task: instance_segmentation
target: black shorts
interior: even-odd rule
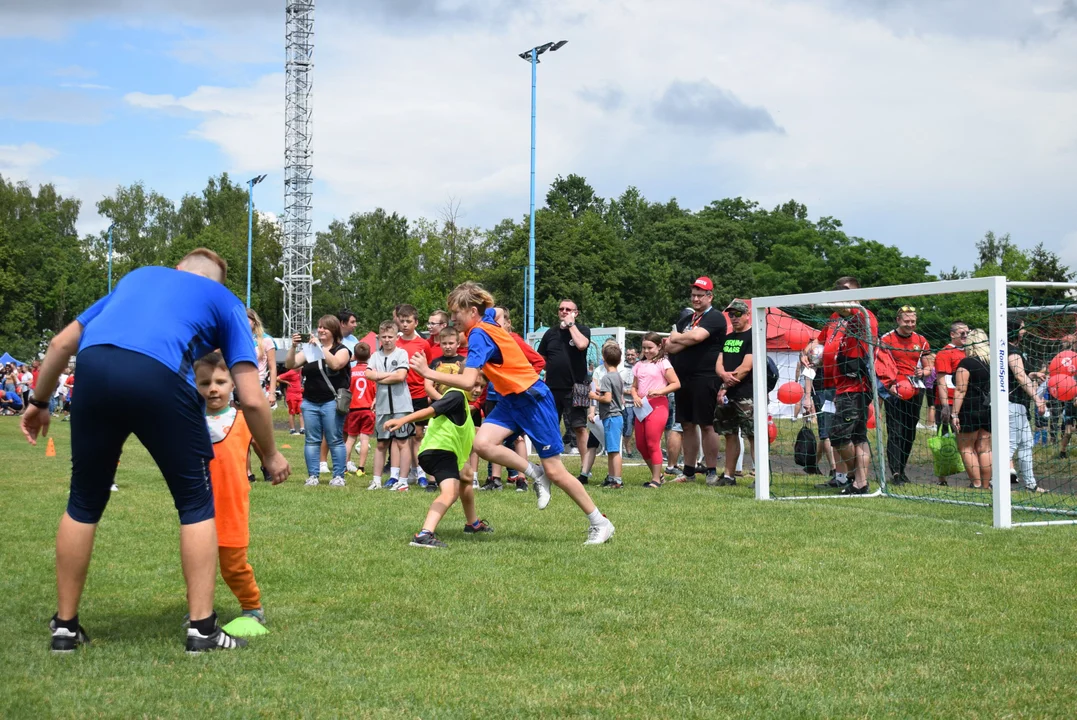
[[[470,411],[473,423],[476,428],[481,427],[483,419],[483,414],[478,408],[471,407]]]
[[[701,426],[711,426],[714,420],[717,403],[718,379],[716,375],[689,377],[682,381],[682,388],[675,393],[676,407],[676,421],[682,424],[689,423]]]
[[[428,396],[425,396],[417,398],[412,398],[413,412],[417,412],[427,408],[430,406],[430,400]],[[416,426],[424,426],[428,424],[429,419],[425,420],[417,421],[413,424]]]
[[[459,465],[455,454],[446,450],[431,449],[421,452],[418,456],[419,464],[428,477],[432,477],[438,485],[448,479],[459,479],[461,474]]]
[[[573,392],[571,388],[564,390],[557,389],[557,390],[550,388],[556,402],[558,415],[564,422],[566,427],[573,430],[586,427],[587,423],[587,407],[574,407],[572,400]]]
[[[967,412],[962,408],[958,416],[960,427],[960,433],[972,433],[980,430],[991,431],[991,414],[989,410],[986,411],[982,410]]]
[[[160,362],[143,354],[109,345],[88,347],[78,354],[79,400],[71,415],[72,476],[67,512],[75,521],[92,524],[98,522],[111,496],[110,490],[125,441],[133,433],[150,453],[168,484],[182,525],[214,519],[214,504],[208,465],[215,455],[204,416],[204,402],[193,385]]]
[[[868,404],[871,394],[864,392],[854,392],[837,394],[835,400],[835,412],[830,429],[830,438],[833,445],[839,447],[849,444],[860,445],[868,442],[867,435]]]

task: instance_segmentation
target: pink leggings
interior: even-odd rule
[[[652,466],[659,466],[663,463],[661,445],[665,428],[669,415],[669,400],[665,397],[649,398],[653,411],[642,421],[635,419],[636,446],[639,450],[643,459]]]

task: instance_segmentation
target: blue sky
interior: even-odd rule
[[[721,3],[632,0],[524,2],[516,0],[376,0],[348,3],[319,2],[315,23],[315,228],[374,206],[435,219],[450,197],[460,202],[465,222],[486,227],[527,212],[530,71],[515,54],[540,41],[568,38],[569,44],[539,67],[539,199],[555,174],[581,173],[606,197],[635,184],[651,200],[674,198],[691,209],[725,196],[745,196],[770,207],[795,197],[815,216],[838,216],[851,234],[876,239],[930,259],[935,269],[971,266],[973,245],[986,231],[1009,232],[1022,247],[1042,242],[1077,267],[1077,219],[1072,210],[1077,167],[1077,7],[1076,0],[725,0]],[[98,232],[105,224],[93,204],[118,185],[138,181],[174,199],[202,189],[208,176],[225,171],[240,179],[268,172],[255,198],[259,209],[279,213],[282,203],[284,1],[136,0],[0,0],[4,65],[0,73],[0,175],[33,183],[50,182],[83,201],[82,232]]]

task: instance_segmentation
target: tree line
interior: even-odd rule
[[[836,217],[809,218],[807,206],[792,200],[770,210],[742,197],[717,200],[695,211],[681,207],[675,199],[653,203],[632,186],[616,198],[600,198],[582,176],[569,175],[554,180],[536,217],[536,323],[550,324],[561,297],[576,299],[587,325],[665,330],[686,303],[688,285],[703,273],[714,279],[716,303],[731,298],[828,290],[840,275],[857,275],[865,287],[998,274],[1021,280],[1067,282],[1075,274],[1041,244],[1026,251],[1006,236],[989,232],[978,243],[974,267],[931,275],[928,260],[879,242],[847,234]],[[522,322],[530,218],[507,218],[487,229],[462,224],[459,203],[451,199],[437,218],[412,220],[381,208],[336,220],[316,235],[314,317],[346,307],[358,315],[362,329],[374,329],[402,301],[415,305],[422,315],[443,307],[448,290],[466,279],[481,282]],[[107,291],[107,232],[80,237],[75,230],[81,203],[61,196],[51,184],[34,188],[0,177],[0,350],[24,358],[36,355],[52,335]],[[177,203],[138,183],[119,187],[95,206],[113,225],[113,283],[132,269],[148,264],[173,265],[189,250],[203,245],[221,254],[229,263],[228,287],[243,299],[246,287],[247,189],[224,175],[210,177],[200,194],[185,194]],[[256,213],[253,237],[252,304],[273,334],[282,327],[281,243],[279,224]],[[976,315],[977,303],[965,297],[965,304],[937,308],[938,313]]]

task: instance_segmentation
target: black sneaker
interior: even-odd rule
[[[839,482],[836,477],[836,475],[832,470],[830,478],[826,483],[820,483],[815,485],[815,489],[841,489],[847,487],[851,484],[851,481],[847,478],[845,482]]]
[[[1068,455],[1066,450],[1060,450],[1058,457],[1060,459],[1067,459]]]
[[[716,485],[719,487],[732,486],[736,486],[737,482],[735,478],[727,475],[723,473],[718,479]]]
[[[610,489],[618,490],[624,488],[624,484],[622,480],[612,479],[611,477],[611,481],[608,487]]]
[[[438,539],[434,533],[423,531],[413,536],[409,544],[411,546],[424,548],[439,549],[447,548],[446,544]]]
[[[438,492],[439,488],[436,482],[430,481],[427,484],[424,489],[427,493],[433,492]]]
[[[590,484],[589,483],[589,476],[585,475],[581,473],[577,478],[580,483],[584,485]]]
[[[1010,484],[1017,484],[1019,481],[1018,475],[1016,471],[1010,470]]]
[[[230,635],[217,625],[212,633],[203,636],[196,628],[189,627],[187,631],[186,652],[190,655],[197,655],[205,652],[219,650],[231,650],[246,647],[248,642],[244,639]]]
[[[491,477],[492,478],[488,478],[488,482],[479,488],[482,491],[491,491],[500,490],[504,487],[500,479]]]
[[[522,492],[526,493],[529,489],[528,484],[526,480],[523,476],[518,476],[515,483],[516,492]]]
[[[604,488],[610,487],[614,482],[613,478],[610,476],[608,474],[601,484],[601,487]]]
[[[860,488],[856,487],[850,482],[847,486],[843,487],[839,494],[842,495],[863,495],[868,493],[870,484],[866,484]]]
[[[75,632],[58,626],[55,614],[48,625],[51,631],[51,652],[59,654],[74,652],[79,646],[91,644],[91,641],[80,624]]]
[[[475,525],[465,523],[464,530],[464,534],[487,533],[493,533],[494,529],[483,520],[479,519]]]
[[[891,484],[897,486],[903,485],[908,483],[909,481],[903,473],[895,473],[891,480]]]

